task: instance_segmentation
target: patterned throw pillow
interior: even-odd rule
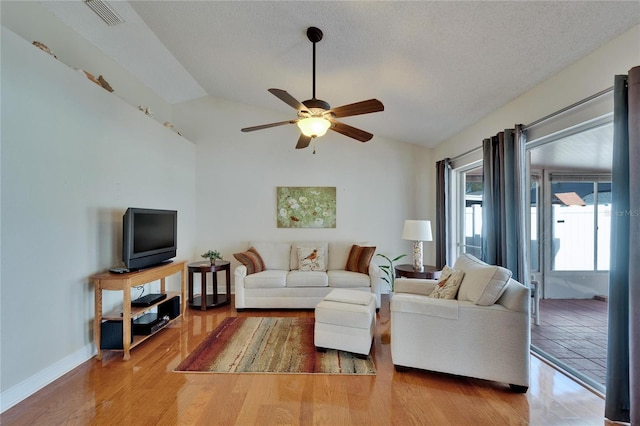
[[[246,252],[238,253],[232,255],[247,268],[247,275],[259,272],[265,270],[265,266],[263,260],[259,254],[254,247],[250,247]]]
[[[459,288],[464,276],[464,271],[455,270],[447,266],[445,266],[442,271],[440,279],[435,288],[429,296],[430,298],[449,299],[455,299]]]
[[[322,247],[297,247],[298,253],[299,271],[326,271],[326,261],[324,255],[324,251]]]
[[[362,247],[357,245],[353,245],[350,251],[345,269],[348,271],[363,273],[364,274],[368,274],[369,265],[372,258],[375,252],[376,248],[375,246],[371,247]]]

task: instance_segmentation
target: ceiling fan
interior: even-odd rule
[[[249,127],[241,129],[242,132],[249,132],[289,124],[297,124],[301,132],[300,137],[295,148],[300,149],[308,147],[312,139],[323,135],[330,129],[361,142],[367,142],[372,138],[373,134],[335,120],[336,118],[340,118],[376,112],[385,110],[383,105],[378,99],[372,99],[332,108],[326,101],[316,98],[315,82],[316,78],[316,43],[322,40],[323,34],[319,28],[309,27],[307,31],[307,37],[313,44],[313,84],[312,99],[300,102],[284,90],[272,88],[268,91],[292,107],[297,110],[298,118],[291,120]]]

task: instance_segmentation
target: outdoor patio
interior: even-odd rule
[[[606,375],[607,327],[608,320],[607,315],[608,302],[594,299],[541,299],[540,304],[540,326],[532,325],[531,344],[556,358],[567,366],[574,369],[604,386]]]

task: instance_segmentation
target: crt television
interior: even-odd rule
[[[123,217],[123,227],[122,258],[126,268],[132,270],[144,268],[163,263],[175,257],[177,248],[177,210],[166,210],[139,208],[128,208]]]

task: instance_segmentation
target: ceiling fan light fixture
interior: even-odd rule
[[[320,137],[326,134],[327,130],[331,127],[330,121],[322,117],[307,117],[309,118],[304,118],[298,121],[297,124],[300,130],[305,136],[310,137]]]
[[[268,91],[285,103],[297,110],[297,119],[243,128],[241,132],[249,132],[283,125],[296,123],[301,133],[295,148],[303,149],[308,147],[313,138],[324,136],[329,129],[350,138],[364,143],[372,139],[372,134],[334,119],[376,112],[385,110],[383,104],[376,98],[332,108],[326,101],[316,98],[316,45],[322,38],[322,31],[315,27],[309,27],[307,31],[307,37],[313,44],[312,98],[301,102],[282,89],[270,88]]]

